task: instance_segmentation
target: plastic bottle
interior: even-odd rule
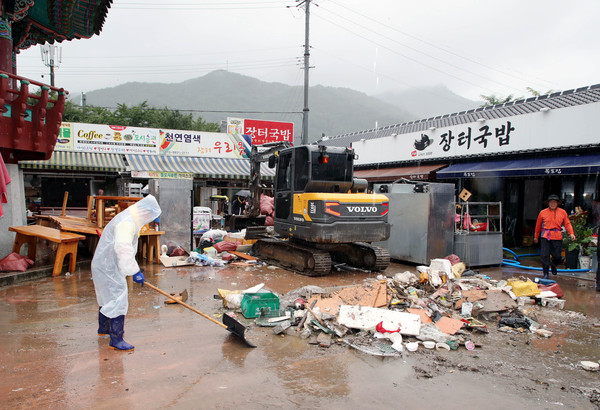
[[[158,216],[154,221],[155,223],[155,230],[157,231],[161,230],[159,228],[160,221]]]

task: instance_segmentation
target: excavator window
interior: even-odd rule
[[[352,159],[345,153],[329,153],[327,162],[321,161],[320,158],[323,154],[319,152],[312,152],[312,180],[317,181],[328,181],[347,182],[352,181]]]
[[[279,168],[278,168],[276,189],[279,191],[291,189],[291,153],[288,153],[280,155],[279,160]]]
[[[295,174],[294,172],[295,183],[294,190],[297,191],[303,191],[305,188],[309,179],[309,154],[307,148],[301,147],[295,150],[294,167]]]

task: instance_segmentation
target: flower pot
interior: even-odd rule
[[[580,269],[588,269],[588,271],[591,267],[591,260],[592,260],[591,256],[579,256],[579,265]]]
[[[565,267],[568,269],[577,269],[578,264],[579,250],[577,249],[572,250],[574,251],[566,251],[565,254]]]

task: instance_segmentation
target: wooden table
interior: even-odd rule
[[[117,201],[120,211],[124,210],[129,206],[142,199],[141,197],[132,197],[110,196],[96,196],[92,198],[94,198],[96,202],[96,223],[98,228],[102,228],[106,225],[105,218],[105,201]],[[92,206],[88,202],[88,210]]]
[[[53,276],[59,276],[61,272],[65,256],[70,255],[68,270],[73,273],[76,265],[77,247],[79,240],[85,239],[85,236],[63,231],[49,227],[38,225],[30,225],[28,226],[17,226],[9,227],[10,231],[16,232],[15,241],[13,247],[13,252],[19,253],[23,244],[28,244],[28,258],[35,260],[38,239],[44,239],[58,244],[53,271]]]
[[[160,243],[159,238],[166,232],[149,229],[140,232],[140,238],[139,250],[144,257],[148,260],[152,260],[153,258],[152,252],[154,252],[154,262],[158,264],[160,263]],[[145,246],[145,252],[143,251]]]
[[[103,232],[103,228],[98,228],[95,223],[84,218],[64,216],[49,216],[43,220],[51,223],[62,231],[84,234],[87,238],[86,239],[90,252],[94,252],[98,239]],[[165,234],[165,231],[158,231],[145,227],[140,233],[140,242],[138,248],[139,254],[148,260],[154,260],[158,265],[160,262],[160,236]]]

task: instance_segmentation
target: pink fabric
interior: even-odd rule
[[[2,157],[0,153],[0,217],[4,216],[3,215],[2,203],[7,203],[7,190],[6,185],[8,185],[11,181],[8,171],[4,163],[4,162]]]

